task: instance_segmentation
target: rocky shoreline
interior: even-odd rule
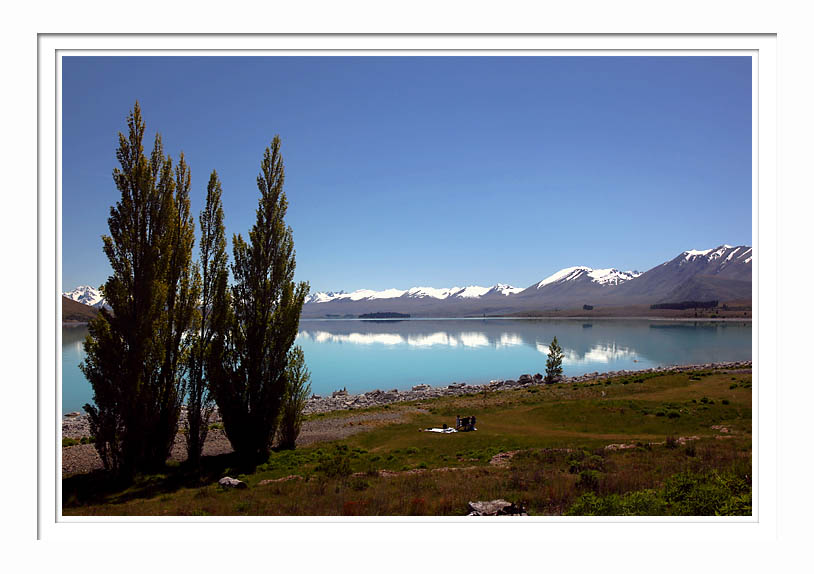
[[[541,374],[522,374],[516,379],[494,380],[482,385],[469,385],[464,382],[454,382],[444,387],[432,387],[428,385],[417,385],[406,391],[394,389],[385,392],[378,389],[359,394],[350,394],[345,390],[334,391],[330,396],[313,395],[308,401],[305,408],[305,414],[314,414],[338,411],[362,409],[402,402],[415,401],[447,396],[457,396],[482,392],[521,388],[546,384]],[[654,373],[666,373],[713,369],[751,369],[753,361],[741,361],[684,365],[674,365],[638,370],[624,370],[599,373],[595,372],[573,377],[562,377],[556,384],[573,384],[621,376]],[[87,415],[76,412],[64,415],[62,423],[62,438],[80,438],[90,435]],[[217,423],[221,419],[216,409],[210,422]],[[182,424],[186,414],[183,409],[181,416]]]

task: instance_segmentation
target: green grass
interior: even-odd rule
[[[728,511],[746,510],[746,487],[739,485],[730,496],[705,485],[714,476],[742,475],[751,465],[751,376],[738,374],[734,388],[730,373],[698,372],[677,374],[628,376],[595,383],[543,386],[510,391],[484,392],[388,406],[402,413],[404,422],[388,424],[338,441],[272,454],[267,462],[254,469],[239,469],[230,455],[206,457],[204,470],[195,473],[179,465],[159,475],[141,476],[128,485],[115,484],[103,474],[63,479],[63,510],[65,514],[135,515],[446,515],[464,515],[467,501],[500,498],[523,503],[531,514],[556,514],[623,509],[627,512],[655,511],[659,514],[687,513],[703,506],[683,505],[667,498],[664,489],[679,475],[693,473],[704,496],[718,498]],[[418,432],[420,428],[453,423],[456,415],[476,415],[478,432],[446,434]],[[249,489],[226,492],[216,486],[217,479],[227,474],[245,481]],[[494,454],[520,450],[505,468],[488,464]],[[718,440],[711,425],[725,425],[730,431],[728,440]],[[630,444],[638,447],[620,450],[604,449],[608,444]],[[302,478],[260,485],[261,481],[293,476]],[[678,437],[700,437],[680,447]],[[346,411],[312,418],[346,417]],[[705,509],[723,512],[722,506],[706,505]],[[380,476],[379,471],[399,472],[394,476]]]

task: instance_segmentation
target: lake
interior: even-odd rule
[[[354,394],[376,389],[407,389],[416,384],[441,386],[456,382],[479,384],[495,379],[517,378],[520,374],[544,372],[549,343],[556,336],[564,352],[564,374],[571,376],[598,371],[643,369],[663,365],[752,360],[752,322],[705,322],[683,321],[532,319],[478,319],[351,320],[302,320],[296,343],[303,348],[307,364],[312,374],[312,392],[324,395],[343,388]],[[63,412],[80,411],[83,404],[92,400],[92,390],[78,367],[83,357],[82,342],[87,333],[86,327],[62,327]]]

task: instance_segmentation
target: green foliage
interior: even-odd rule
[[[113,272],[101,290],[112,312],[102,309],[96,318],[89,322],[89,333],[84,344],[86,357],[80,367],[93,388],[95,405],[85,404],[96,448],[105,467],[123,476],[161,467],[167,459],[177,431],[184,384],[185,358],[189,343],[183,336],[192,323],[196,311],[197,285],[192,275],[191,252],[194,239],[194,225],[189,213],[189,170],[182,156],[174,171],[171,158],[164,153],[161,137],[156,135],[149,159],[144,153],[143,140],[145,126],[137,102],[128,118],[128,136],[119,133],[119,146],[116,155],[121,167],[113,170],[113,178],[120,195],[119,201],[111,208],[108,223],[110,235],[103,236],[103,246]]]
[[[229,299],[227,287],[227,260],[223,210],[221,197],[222,189],[217,173],[214,169],[209,179],[205,206],[199,217],[201,236],[198,261],[195,270],[195,280],[200,289],[200,310],[191,337],[191,351],[188,356],[189,380],[186,389],[188,409],[187,414],[187,455],[191,465],[196,467],[200,462],[201,453],[210,427],[207,423],[213,411],[214,404],[210,386],[210,379],[222,372],[226,345],[226,326],[229,315]]]
[[[601,475],[600,471],[587,469],[580,471],[577,483],[577,488],[588,490],[594,490],[598,489]]]
[[[714,471],[705,473],[684,472],[669,477],[661,489],[650,489],[601,496],[593,492],[585,492],[566,510],[565,515],[576,516],[592,515],[601,516],[644,516],[665,515],[688,516],[708,516],[721,515],[748,516],[752,514],[751,495],[751,478],[747,476],[739,476],[733,471],[722,473]]]
[[[295,448],[297,438],[300,432],[304,416],[303,412],[309,395],[311,391],[310,380],[310,373],[305,365],[304,354],[300,346],[296,346],[291,349],[286,370],[286,393],[283,403],[279,429],[279,447],[285,449],[291,449]]]
[[[561,348],[559,345],[556,337],[555,336],[549,347],[548,357],[546,363],[546,370],[545,381],[549,383],[553,382],[562,375],[562,367],[563,353]]]
[[[285,177],[280,138],[275,136],[270,147],[266,148],[257,180],[260,196],[255,223],[250,232],[248,243],[239,234],[233,237],[232,288],[232,314],[228,323],[223,369],[210,378],[210,386],[223,419],[226,434],[238,456],[249,464],[265,460],[268,456],[287,389],[286,368],[288,364],[289,352],[297,333],[300,313],[308,290],[308,283],[294,284],[295,257],[292,229],[284,224],[288,203],[283,187]]]
[[[317,466],[315,470],[329,478],[346,477],[352,474],[350,459],[346,452],[337,450],[332,457],[323,459]]]

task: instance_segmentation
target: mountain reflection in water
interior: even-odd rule
[[[312,374],[312,392],[323,395],[344,387],[353,394],[376,389],[407,389],[416,384],[441,386],[456,382],[482,384],[494,379],[518,378],[519,374],[544,372],[549,343],[556,336],[564,352],[563,372],[568,376],[626,369],[644,369],[661,365],[751,360],[752,331],[750,322],[660,322],[637,320],[597,320],[587,323],[583,320],[521,319],[470,319],[338,320],[302,320],[296,343],[304,349],[307,366]],[[91,388],[78,367],[83,357],[82,343],[87,328],[63,328],[63,412],[78,410],[93,398]]]

